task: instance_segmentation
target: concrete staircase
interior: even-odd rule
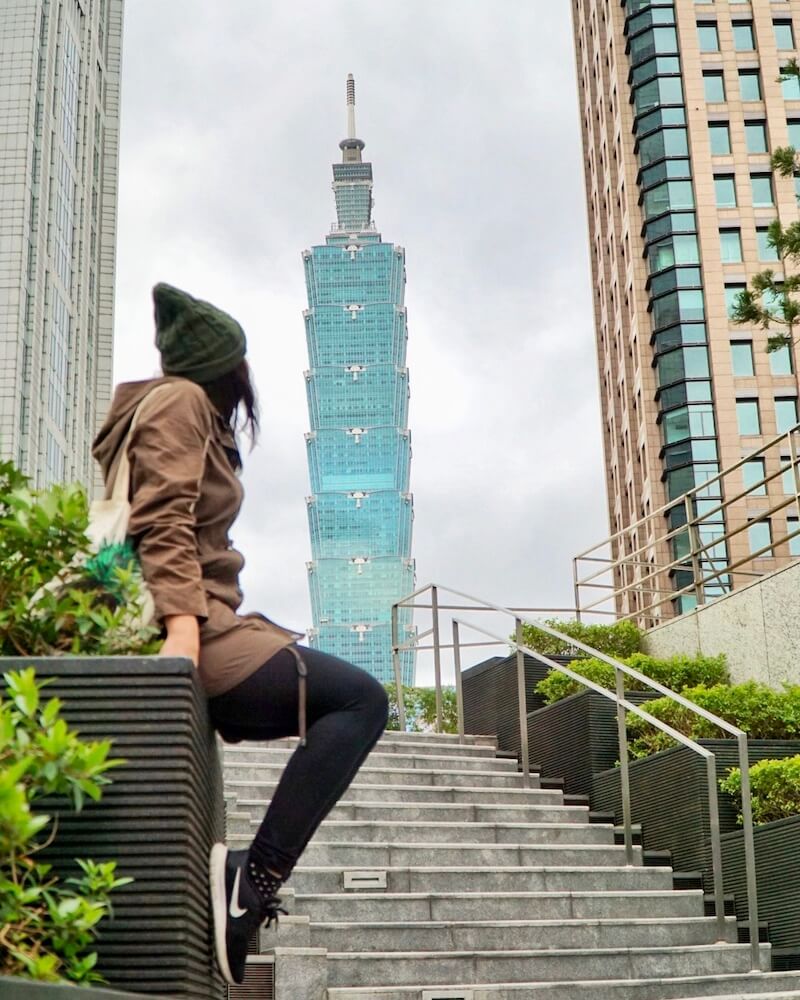
[[[800,973],[770,973],[769,945],[761,946],[762,972],[750,972],[750,945],[738,944],[735,918],[727,918],[724,940],[719,941],[715,918],[705,916],[702,890],[674,890],[671,868],[643,866],[638,847],[635,866],[627,867],[610,825],[590,823],[588,807],[565,804],[561,791],[523,786],[516,761],[498,757],[493,738],[387,733],[367,760],[350,789],[311,842],[287,887],[292,916],[261,936],[260,951],[310,956],[322,963],[323,975],[314,978],[316,996],[335,1000],[672,1000],[704,997],[800,1000]],[[229,845],[240,848],[250,843],[275,785],[297,741],[287,740],[264,745],[242,744],[223,748]],[[275,1000],[305,1000],[305,996],[278,988]]]

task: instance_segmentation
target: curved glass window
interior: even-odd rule
[[[665,443],[669,444],[690,437],[714,437],[716,432],[713,408],[710,404],[701,404],[692,406],[684,406],[671,411],[663,417],[662,427]]]
[[[643,63],[658,54],[676,54],[678,50],[677,33],[675,27],[656,27],[630,39],[629,48],[631,62],[633,66]]]
[[[680,209],[694,208],[693,188],[690,180],[684,181],[670,181],[661,184],[651,189],[644,194],[644,203],[645,217],[650,218],[671,210]]]
[[[669,234],[678,233],[696,232],[696,219],[693,212],[682,212],[680,213],[672,213],[647,223],[645,227],[645,242],[649,244]]]
[[[634,130],[637,135],[643,136],[657,129],[670,126],[686,124],[686,116],[684,107],[664,107],[638,118]],[[800,138],[797,145],[800,146]]]
[[[689,288],[700,287],[702,283],[700,269],[695,267],[677,267],[660,273],[649,280],[649,289],[652,296],[659,296],[677,288]]]
[[[627,24],[626,31],[629,36],[633,36],[650,27],[658,25],[675,25],[675,12],[672,6],[666,7],[652,7],[630,18]]]
[[[719,466],[717,462],[701,462],[670,471],[666,475],[668,498],[672,500],[719,475]],[[697,495],[707,497],[720,495],[720,485],[718,481],[705,489],[698,491]]]
[[[708,360],[708,352],[705,346],[681,348],[659,356],[657,363],[657,368],[659,385],[664,386],[682,380],[692,378],[708,378],[710,374]]]
[[[685,235],[673,235],[648,246],[646,251],[649,263],[649,267],[651,274],[676,265],[690,265],[699,263],[699,248],[696,234],[687,234]]]
[[[673,469],[695,463],[715,461],[718,459],[717,447],[715,439],[698,439],[694,438],[666,447],[663,452],[664,463],[667,469]]]
[[[659,354],[682,345],[707,344],[707,332],[704,323],[688,323],[671,327],[656,334],[652,337],[655,354]]]
[[[651,110],[659,105],[683,104],[683,93],[681,77],[659,77],[635,89],[634,94],[634,102],[636,113],[640,114]]]
[[[691,178],[690,160],[686,159],[667,159],[655,164],[641,171],[640,184],[643,188],[648,189],[666,179],[687,179]]]
[[[692,402],[712,402],[710,381],[698,381],[678,383],[661,390],[657,394],[662,412]]]
[[[705,320],[703,291],[699,290],[681,290],[670,293],[654,301],[652,305],[653,311],[653,322],[655,330],[682,322],[700,321]]]
[[[630,71],[629,82],[632,86],[637,86],[659,75],[667,76],[680,74],[680,59],[676,56],[658,56],[637,66]]]
[[[630,18],[637,13],[650,7],[668,6],[672,7],[674,4],[674,0],[625,0],[623,5],[626,11],[627,18]]]
[[[640,140],[638,148],[639,161],[642,167],[646,167],[658,160],[667,157],[688,157],[688,136],[686,128],[670,128],[657,131]]]

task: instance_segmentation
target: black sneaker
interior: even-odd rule
[[[276,899],[274,907],[264,903],[246,873],[248,850],[230,851],[224,843],[216,843],[212,849],[210,857],[210,885],[217,959],[223,977],[228,984],[241,984],[244,978],[249,941],[267,917],[273,918],[280,900]]]

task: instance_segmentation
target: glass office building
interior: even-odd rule
[[[406,364],[405,255],[402,247],[382,241],[372,219],[372,165],[362,161],[363,142],[355,137],[353,79],[347,78],[348,137],[341,142],[342,162],[332,165],[337,219],[324,243],[303,253],[308,300],[304,316],[310,368],[305,373],[311,431],[306,435],[311,491],[307,500],[312,556],[308,566],[313,621],[310,644],[365,668],[383,682],[394,681],[391,628],[391,604],[413,591],[415,570],[411,554],[413,502],[409,489],[411,448],[408,421],[409,384]],[[403,684],[414,683],[414,654],[405,650],[400,656]],[[406,643],[413,633],[410,610],[401,610],[398,619],[399,639]]]

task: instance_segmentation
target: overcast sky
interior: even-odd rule
[[[507,604],[553,607],[572,606],[571,558],[607,534],[580,141],[569,4],[524,0],[295,0],[291,3],[257,0],[128,0],[123,63],[115,382],[156,374],[150,288],[165,280],[229,310],[245,327],[262,406],[263,430],[258,448],[246,458],[246,503],[232,535],[245,554],[245,606],[304,630],[311,622],[305,562],[311,557],[304,497],[310,492],[303,433],[309,429],[303,372],[308,366],[302,312],[307,302],[300,251],[323,241],[335,216],[330,171],[345,131],[345,78],[355,74],[357,132],[374,167],[375,220],[384,240],[406,247],[412,447],[411,481],[416,510],[413,549],[419,583],[439,582]]]

